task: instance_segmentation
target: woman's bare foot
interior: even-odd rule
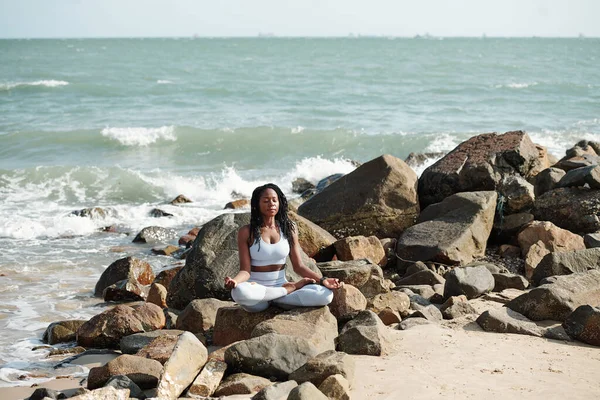
[[[302,279],[294,283],[289,282],[282,285],[288,292],[288,294],[293,292],[294,291],[303,287],[308,284],[311,284],[317,282],[313,279],[309,278],[302,278]]]

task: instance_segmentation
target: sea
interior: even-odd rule
[[[0,386],[32,385],[63,375],[86,376],[85,367],[71,366],[56,369],[40,339],[50,322],[69,319],[87,319],[111,306],[91,295],[102,270],[119,258],[134,256],[148,261],[156,272],[182,262],[170,257],[152,255],[151,246],[131,243],[136,233],[146,226],[171,227],[181,234],[225,212],[224,204],[239,196],[249,196],[256,186],[272,181],[280,186],[289,198],[294,198],[291,181],[302,177],[314,183],[331,174],[351,172],[360,163],[388,153],[404,160],[412,152],[434,154],[414,170],[418,173],[464,140],[481,133],[523,130],[557,158],[581,139],[600,140],[600,38],[416,38],[374,37],[322,38],[187,38],[0,40]],[[102,218],[78,217],[71,212],[90,207],[102,207],[110,211]],[[176,207],[168,202],[181,193],[193,201]],[[156,207],[174,216],[153,218],[148,213]],[[117,233],[102,232],[105,226],[118,226]]]

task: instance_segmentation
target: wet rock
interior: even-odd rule
[[[358,289],[353,286],[345,283],[343,287],[333,290],[334,294],[333,301],[328,306],[334,316],[339,320],[348,320],[352,318],[361,311],[365,309],[367,305],[367,300],[363,294]]]
[[[142,229],[136,236],[133,241],[135,243],[164,243],[176,238],[177,234],[175,230],[158,226],[150,226]]]
[[[86,208],[79,210],[74,211],[70,214],[81,217],[85,217],[93,219],[102,219],[111,216],[115,214],[114,210],[98,207]]]
[[[439,262],[445,264],[465,264],[477,257],[483,257],[493,223],[497,196],[496,192],[471,192],[455,194],[445,199],[440,203],[429,206],[421,213],[417,224],[409,228],[399,237],[396,252],[399,257],[398,266],[401,269],[406,266],[406,262],[425,261]]]
[[[444,299],[453,296],[465,295],[469,299],[473,299],[491,291],[495,285],[494,278],[487,268],[483,266],[478,266],[474,267],[457,267],[445,274]]]
[[[144,290],[144,287],[135,280],[124,279],[104,289],[102,296],[105,302],[128,302],[143,301],[145,300],[147,291]]]
[[[290,374],[289,379],[299,383],[310,382],[317,386],[321,385],[329,376],[338,374],[344,377],[348,382],[353,382],[355,373],[355,362],[353,358],[345,353],[332,350],[322,353],[309,360],[299,368]]]
[[[177,266],[170,268],[160,271],[156,276],[153,282],[153,283],[157,283],[162,285],[163,286],[168,289],[172,280],[177,273],[184,267],[182,266]]]
[[[223,307],[232,307],[235,303],[230,301],[226,301],[211,298],[207,299],[198,299],[191,301],[179,315],[177,321],[176,328],[194,333],[203,333],[214,327],[218,310]]]
[[[193,201],[181,194],[174,199],[170,202],[170,204],[175,205],[181,204],[190,203]]]
[[[583,272],[590,270],[600,270],[600,249],[595,248],[566,252],[556,252],[546,255],[538,265],[532,276],[532,280],[537,286],[544,279],[551,276],[564,275],[569,275],[574,273]]]
[[[315,188],[315,185],[303,178],[297,178],[292,181],[292,191],[299,194],[302,193],[307,190]]]
[[[298,240],[301,247],[306,254],[310,257],[314,257],[323,249],[331,245],[336,241],[335,237],[325,230],[307,219],[291,211],[288,214],[289,218],[295,223],[298,231]]]
[[[169,245],[165,247],[156,247],[151,250],[153,254],[167,256],[171,256],[178,252],[182,250],[179,246]]]
[[[537,220],[542,220],[549,221],[562,228],[570,231],[574,233],[592,233],[600,230],[600,191],[586,188],[558,188],[547,192],[536,198],[533,214]]]
[[[387,261],[387,256],[379,239],[375,236],[363,237],[365,236],[353,236],[344,238],[337,241],[334,244],[338,260],[343,261],[349,261],[354,260],[367,259],[376,264],[381,265],[385,265]]]
[[[490,309],[481,314],[476,321],[482,329],[489,332],[508,333],[521,334],[540,337],[542,336],[543,332],[536,324],[521,314],[505,307],[495,309]]]
[[[66,397],[65,395],[55,390],[47,388],[37,388],[31,395],[28,399],[31,400],[42,400],[48,398],[53,400],[56,399],[65,399]]]
[[[86,320],[66,320],[52,323],[48,326],[42,337],[42,341],[51,345],[68,342],[75,341],[76,339],[76,333],[80,326],[87,322]]]
[[[217,360],[209,360],[205,365],[188,390],[188,395],[200,396],[207,397],[212,395],[219,385],[224,375],[228,365],[225,362]]]
[[[264,388],[272,385],[272,382],[268,379],[258,376],[251,375],[246,373],[237,373],[227,377],[218,387],[214,394],[216,396],[229,396],[255,393],[260,391]]]
[[[517,214],[501,215],[495,219],[490,239],[497,243],[502,243],[511,242],[513,239],[523,227],[534,220],[533,214],[528,213],[515,213]]]
[[[296,337],[274,333],[270,333],[234,344],[225,351],[225,362],[235,370],[269,378],[273,377],[279,380],[286,380],[289,374],[304,364],[310,359],[318,354],[318,350],[307,340]]]
[[[389,155],[383,155],[364,164],[349,174],[345,175],[322,191],[308,200],[299,207],[298,213],[319,225],[338,238],[358,235],[383,237],[396,237],[405,229],[413,224],[419,212],[417,193],[417,177],[413,170],[401,160]]]
[[[227,203],[224,208],[225,209],[234,209],[249,208],[250,206],[250,200],[248,199],[239,199]]]
[[[600,309],[589,305],[582,305],[573,311],[567,318],[562,325],[569,336],[575,339],[588,344],[596,346],[600,346]]]
[[[94,295],[98,297],[102,296],[105,289],[110,286],[122,280],[136,281],[142,285],[147,285],[151,284],[155,277],[150,265],[146,262],[133,257],[127,257],[114,262],[105,269],[97,283],[94,290]]]
[[[289,395],[287,399],[290,400],[328,400],[328,397],[321,392],[313,384],[309,382],[305,382],[291,390]]]
[[[600,270],[592,270],[585,273],[577,273],[569,275],[559,276],[553,277],[553,283],[544,284],[528,292],[521,295],[507,303],[507,307],[517,312],[534,321],[547,320],[563,321],[578,307],[582,305],[595,305],[600,304]]]
[[[171,217],[174,215],[157,208],[153,208],[149,213],[150,216],[156,218],[167,217]]]
[[[156,387],[160,375],[162,371],[163,367],[158,361],[148,359],[132,355],[122,355],[110,361],[103,366],[91,368],[88,377],[88,383],[87,387],[92,390],[104,386],[107,381],[113,376],[124,375],[143,389],[148,389]]]
[[[262,312],[250,313],[237,306],[233,307],[223,307],[218,310],[215,319],[215,323],[213,331],[213,344],[219,346],[225,346],[235,342],[250,339],[252,332],[257,325],[262,322],[271,319],[284,311],[276,307],[271,307]]]
[[[347,323],[342,329],[336,341],[338,350],[349,354],[355,354],[379,356],[385,354],[389,351],[389,340],[387,336],[386,327],[375,313],[367,310],[361,312],[352,320]]]
[[[462,143],[440,160],[425,170],[419,179],[418,190],[422,208],[441,201],[447,197],[459,192],[486,191],[495,191],[504,177],[517,175],[527,178],[531,177],[541,170],[543,161],[539,150],[524,131],[513,131],[500,135],[493,133],[478,135]]]
[[[273,385],[265,387],[254,396],[253,395],[252,400],[274,400],[287,399],[291,390],[298,386],[295,381],[290,380],[285,382],[275,383]]]

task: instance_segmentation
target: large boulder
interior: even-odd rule
[[[554,277],[552,283],[547,283],[519,296],[507,303],[507,307],[517,312],[534,321],[545,320],[549,320],[564,321],[578,306],[585,305],[600,306],[600,270],[592,270],[587,272]]]
[[[539,263],[545,255],[554,252],[564,252],[585,249],[583,238],[567,230],[559,228],[551,222],[545,221],[533,221],[522,229],[518,236],[518,242],[525,260],[525,267],[526,277],[530,279]]]
[[[535,195],[539,196],[557,187],[558,182],[564,177],[566,173],[563,169],[552,167],[544,170],[539,173],[535,178]]]
[[[408,165],[401,160],[390,155],[383,155],[362,165],[352,172],[342,177],[301,205],[297,212],[312,221],[339,238],[358,235],[369,236],[375,235],[380,238],[396,237],[405,229],[413,224],[419,212],[417,192],[417,175]]]
[[[321,352],[335,349],[335,339],[338,335],[337,322],[335,317],[330,311],[328,307],[301,307],[276,315],[271,319],[261,322],[255,326],[251,333],[251,337],[256,337],[272,333],[292,336],[308,340],[317,351]]]
[[[421,213],[417,224],[407,229],[399,238],[397,243],[396,252],[399,258],[398,265],[401,270],[407,262],[422,261],[432,261],[447,264],[464,264],[485,254],[486,245],[493,225],[497,196],[496,192],[477,192],[459,193],[446,198],[440,203],[429,206]]]
[[[567,334],[571,337],[582,342],[596,346],[600,346],[600,309],[589,305],[582,305],[576,309],[573,313],[569,315],[563,324],[563,326]]]
[[[354,317],[359,312],[365,309],[367,305],[367,300],[363,294],[358,289],[353,286],[345,283],[343,286],[333,291],[334,294],[332,302],[328,306],[334,316],[339,320],[348,320]]]
[[[195,298],[215,298],[223,300],[230,300],[230,291],[224,287],[224,280],[226,276],[235,276],[239,271],[239,255],[237,241],[237,233],[240,227],[250,223],[250,213],[242,214],[223,214],[206,223],[199,232],[190,252],[187,257],[185,267],[177,273],[171,282],[168,293],[167,300],[168,306],[177,309],[183,309]],[[286,278],[291,281],[297,281],[301,277],[294,273],[289,256],[286,263]],[[308,258],[305,253],[301,251],[303,263],[312,270],[320,274],[315,263]]]
[[[306,382],[300,385],[299,385],[291,390],[286,400],[329,400],[327,396],[324,394],[315,386],[310,382]]]
[[[508,175],[498,184],[498,192],[502,194],[503,208],[503,212],[506,214],[511,214],[518,213],[524,210],[530,209],[533,205],[535,199],[534,186],[522,177],[519,175]]]
[[[253,313],[248,312],[237,306],[232,307],[222,307],[217,310],[213,332],[213,344],[219,346],[226,346],[238,341],[249,339],[255,327],[262,322],[271,319],[284,311],[276,307],[268,307],[265,311]]]
[[[541,170],[542,158],[539,150],[524,131],[514,131],[499,135],[495,133],[483,134],[473,137],[462,143],[440,160],[425,170],[419,179],[418,188],[419,196],[422,208],[441,201],[445,198],[458,192],[489,191],[498,189],[503,178],[512,175],[519,175],[525,178],[529,178]]]
[[[309,360],[299,368],[290,374],[289,379],[293,380],[299,383],[303,383],[308,381],[318,386],[330,375],[340,374],[350,382],[354,382],[355,362],[352,357],[345,353],[332,350],[324,352]]]
[[[544,278],[557,275],[567,275],[580,272],[585,272],[593,269],[600,270],[600,248],[593,248],[567,252],[554,252],[546,255],[538,265],[533,274],[532,279],[537,286]]]
[[[367,310],[361,312],[352,320],[347,323],[342,329],[337,339],[337,350],[350,354],[380,356],[389,352],[389,340],[386,329],[387,328],[376,314],[371,311]]]
[[[558,188],[547,192],[536,198],[533,211],[536,220],[540,220],[549,221],[562,228],[575,233],[592,233],[600,230],[600,191],[582,187],[570,187],[566,188]]]
[[[163,368],[162,364],[157,361],[133,355],[121,355],[102,366],[91,368],[88,377],[88,389],[95,389],[103,386],[111,377],[119,375],[125,375],[142,389],[148,389],[156,387],[158,380]]]
[[[296,382],[292,380],[289,381],[276,383],[272,385],[264,388],[251,398],[253,400],[278,400],[287,399],[291,390],[298,386]]]
[[[142,285],[150,285],[155,278],[155,276],[150,265],[146,262],[133,257],[127,257],[114,262],[105,269],[95,287],[94,295],[98,297],[102,296],[105,289],[110,286],[122,280],[135,281]]]
[[[469,299],[476,298],[493,290],[495,285],[495,281],[491,272],[483,265],[473,266],[457,267],[445,274],[444,297],[446,299],[452,296],[457,296],[464,295]]]
[[[482,329],[489,332],[522,334],[541,337],[544,331],[533,322],[524,316],[506,307],[502,307],[497,309],[492,308],[484,312],[478,317],[476,321]]]
[[[178,329],[189,331],[193,333],[203,333],[214,327],[216,317],[218,309],[224,307],[229,307],[234,306],[233,302],[224,301],[211,298],[209,299],[197,299],[190,302],[177,318],[176,327]]]
[[[600,166],[596,165],[592,165],[590,166],[582,167],[570,170],[566,174],[558,183],[556,187],[581,187],[587,184],[591,189],[600,189]]]
[[[374,236],[367,237],[361,236],[353,236],[340,239],[334,243],[337,259],[343,261],[347,261],[363,259],[368,259],[373,263],[380,265],[384,265],[387,261],[387,257],[384,249],[379,239]]]
[[[305,218],[289,210],[288,214],[289,218],[295,223],[298,231],[298,240],[301,248],[309,257],[313,257],[323,249],[329,246],[335,242],[336,238],[324,229]]]
[[[334,261],[319,263],[317,265],[323,275],[332,278],[336,278],[345,283],[357,287],[361,287],[367,283],[372,273],[374,265],[368,260],[364,259],[362,260],[357,260],[344,262],[342,261]]]
[[[80,326],[88,321],[84,320],[66,320],[52,323],[48,326],[42,337],[42,341],[51,345],[68,342],[76,340],[76,333]]]
[[[154,244],[159,243],[164,243],[168,242],[173,239],[177,238],[177,232],[170,228],[166,228],[158,226],[150,226],[142,229],[136,236],[133,240],[134,243],[150,243]]]
[[[326,395],[328,399],[339,400],[350,400],[350,382],[344,377],[340,374],[335,374],[327,377],[318,387],[321,392]]]
[[[270,333],[233,344],[225,352],[225,362],[235,370],[269,378],[274,377],[279,380],[286,380],[289,374],[297,369],[319,353],[311,342],[302,338],[274,333]]]

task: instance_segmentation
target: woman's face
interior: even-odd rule
[[[260,197],[259,202],[259,209],[262,215],[270,217],[274,217],[279,210],[279,199],[276,192],[272,188],[268,188],[263,191]]]

